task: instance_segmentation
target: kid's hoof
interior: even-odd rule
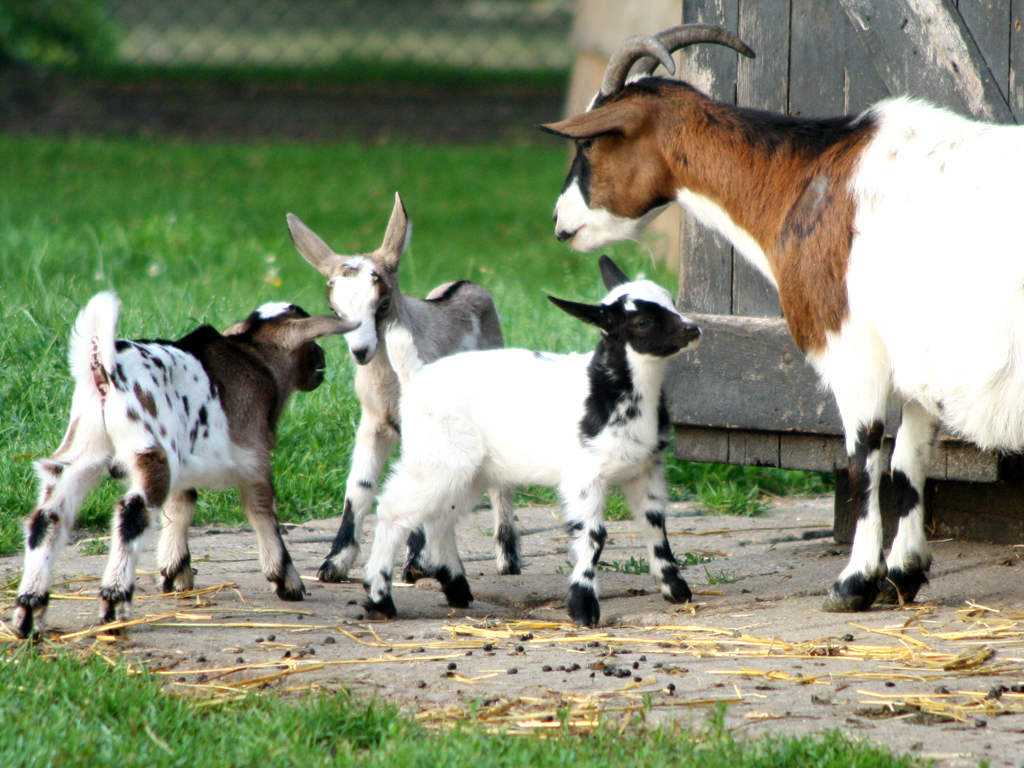
[[[866,580],[862,574],[856,574],[843,580],[837,580],[832,587],[830,592],[823,604],[823,610],[827,612],[859,612],[868,610],[878,595],[877,580]]]
[[[283,600],[293,602],[304,601],[304,596],[306,591],[304,585],[300,583],[297,587],[290,587],[283,583],[277,585],[275,591],[277,596]]]
[[[387,619],[394,619],[397,614],[396,608],[390,595],[387,595],[378,602],[368,598],[363,601],[362,605],[368,612],[378,614]]]
[[[663,581],[661,585],[661,589],[663,596],[668,602],[679,604],[689,602],[692,597],[692,593],[686,582],[677,572],[663,574]]]
[[[464,575],[459,575],[446,584],[442,585],[442,590],[446,597],[449,606],[456,608],[468,608],[474,599],[472,595],[467,581]]]
[[[579,626],[596,627],[600,618],[600,608],[598,600],[592,588],[577,584],[570,584],[567,607],[569,615],[573,622]]]
[[[13,631],[22,639],[30,638],[33,634],[33,630],[37,634],[41,633],[41,617],[47,606],[49,599],[48,595],[24,594],[16,598],[13,620]]]
[[[194,580],[195,572],[190,563],[190,556],[184,559],[176,567],[165,570],[161,570],[161,588],[164,593],[189,591],[194,589]]]
[[[887,577],[879,580],[877,584],[878,590],[877,602],[881,604],[896,605],[913,602],[919,590],[928,580],[926,572],[921,569],[914,569],[907,571],[897,567],[889,569]]]
[[[115,587],[101,587],[100,596],[102,602],[101,619],[104,624],[128,620],[130,616],[130,605],[134,590],[133,586],[127,589]]]
[[[338,567],[332,558],[328,557],[321,565],[318,572],[318,578],[321,583],[340,583],[346,580],[347,576],[347,569],[344,570]]]
[[[406,563],[403,573],[402,578],[405,583],[413,584],[422,579],[431,575],[421,566],[419,562]]]

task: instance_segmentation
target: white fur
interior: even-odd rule
[[[585,252],[589,252],[621,240],[637,240],[645,227],[663,211],[665,206],[658,207],[637,219],[629,219],[618,216],[604,209],[591,209],[584,199],[577,182],[573,182],[557,199],[555,209],[556,231],[562,238],[563,234],[571,234],[570,244],[574,249]]]
[[[596,593],[594,536],[605,534],[601,520],[606,489],[613,484],[629,488],[636,516],[643,518],[644,503],[663,515],[665,495],[657,408],[668,358],[640,354],[627,346],[627,359],[640,413],[632,418],[623,417],[631,403],[621,399],[606,426],[592,438],[582,436],[581,425],[590,388],[588,368],[594,353],[561,355],[513,349],[468,352],[447,357],[422,367],[403,388],[401,407],[403,442],[401,459],[379,500],[377,533],[366,569],[366,588],[374,602],[390,597],[390,581],[381,576],[391,571],[395,549],[406,531],[421,523],[427,528],[429,564],[446,568],[453,577],[464,573],[454,546],[454,525],[459,515],[470,509],[484,487],[533,484],[557,487],[565,503],[567,522],[579,524],[573,548],[577,555],[571,585],[585,584]],[[678,316],[668,292],[646,280],[616,287],[602,303],[631,305],[635,298],[657,303]],[[665,530],[648,524],[645,531],[652,554],[652,575],[662,577],[661,563],[652,552]]]

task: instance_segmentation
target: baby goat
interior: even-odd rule
[[[669,293],[650,281],[632,282],[605,256],[599,265],[609,293],[598,306],[551,299],[561,309],[600,328],[603,336],[592,354],[552,355],[517,349],[468,352],[445,358],[419,369],[402,393],[403,454],[379,501],[377,530],[365,572],[366,607],[392,617],[397,612],[390,594],[394,552],[410,529],[422,524],[426,530],[425,568],[440,581],[450,605],[464,607],[473,600],[455,544],[454,527],[459,515],[470,508],[488,484],[557,486],[564,503],[576,560],[570,581],[568,612],[577,624],[592,626],[599,621],[596,569],[606,536],[603,520],[604,499],[609,485],[620,485],[634,514],[642,520],[654,574],[667,601],[686,602],[692,594],[681,577],[665,533],[664,511],[668,500],[662,455],[670,437],[661,384],[669,358],[699,340],[699,328],[676,311]]]
[[[878,596],[887,603],[915,598],[932,561],[923,526],[923,486],[938,425],[982,447],[1018,451],[1024,448],[1024,274],[1018,225],[1023,193],[1011,180],[1024,176],[1024,128],[979,123],[905,97],[885,100],[859,115],[816,120],[761,112],[716,102],[685,83],[648,76],[657,58],[673,70],[668,52],[696,42],[721,42],[751,56],[750,49],[724,30],[684,26],[632,42],[610,61],[601,91],[587,112],[544,128],[577,141],[576,158],[555,207],[556,236],[585,251],[634,235],[659,207],[674,201],[724,236],[776,286],[792,337],[836,397],[846,436],[853,502],[859,514],[850,562],[834,584],[823,607],[835,611],[866,610]],[[879,492],[885,411],[890,394],[904,403],[892,459],[892,474],[900,523],[888,560],[883,560]]]
[[[48,601],[54,559],[66,541],[83,500],[105,472],[126,480],[129,490],[116,505],[112,518],[110,555],[100,591],[103,622],[128,619],[137,561],[149,523],[163,518],[158,560],[164,591],[193,589],[193,577],[186,534],[197,502],[196,487],[220,489],[236,486],[258,539],[260,567],[283,600],[302,600],[305,589],[280,536],[272,481],[271,458],[277,422],[292,391],[313,391],[324,379],[325,355],[314,339],[353,330],[357,324],[330,316],[311,317],[297,306],[284,303],[266,304],[221,334],[206,324],[178,341],[114,341],[119,304],[115,293],[98,293],[79,315],[71,338],[70,365],[75,384],[70,423],[63,442],[53,455],[35,464],[41,482],[38,506],[26,520],[25,569],[16,600],[13,628],[24,638],[39,630]]]
[[[358,555],[363,521],[373,502],[384,463],[400,437],[399,394],[412,370],[441,357],[466,350],[502,348],[503,338],[494,303],[488,291],[466,279],[437,286],[423,301],[400,293],[398,267],[411,237],[412,227],[398,193],[381,248],[374,252],[352,256],[339,255],[297,217],[288,213],[287,221],[295,247],[310,264],[328,278],[327,301],[339,317],[361,321],[357,330],[345,337],[356,365],[355,390],[361,405],[361,417],[355,443],[340,526],[329,553],[318,572],[321,582],[343,581]],[[521,569],[518,537],[514,521],[514,494],[512,488],[492,488],[489,493],[495,519],[494,538],[498,574],[519,574]],[[418,557],[423,547],[423,532],[411,532],[404,578],[412,582],[422,573]],[[378,351],[384,336],[403,336],[407,355],[398,360]]]

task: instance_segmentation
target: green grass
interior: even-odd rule
[[[400,189],[415,227],[411,249],[402,261],[402,289],[415,296],[446,280],[470,277],[494,293],[509,344],[563,352],[592,349],[597,332],[547,304],[545,294],[592,302],[604,294],[594,256],[574,253],[553,238],[550,213],[565,173],[566,154],[563,146],[427,147],[400,143],[369,147],[349,142],[323,145],[196,143],[147,139],[87,140],[0,137],[0,323],[0,554],[20,549],[20,520],[35,503],[33,459],[49,454],[61,441],[73,392],[66,365],[68,334],[79,308],[99,289],[117,289],[123,302],[119,332],[123,337],[176,338],[203,321],[224,328],[267,300],[291,300],[313,313],[326,312],[323,278],[298,257],[287,235],[283,214],[296,212],[339,252],[363,252],[379,246],[396,191]],[[284,522],[338,515],[359,408],[352,389],[353,370],[342,338],[324,342],[328,357],[327,380],[315,393],[294,395],[281,424],[274,461],[279,513]],[[669,462],[674,498],[699,496],[701,488],[734,481],[773,494],[809,491],[821,484],[805,474]],[[641,246],[627,242],[607,250],[629,274],[643,273],[672,288],[676,276],[653,262]],[[203,492],[196,518],[198,523],[243,521],[236,494]],[[104,526],[121,485],[105,480],[89,498],[79,520],[86,527]],[[611,501],[609,516],[617,519],[629,515],[621,499]],[[536,504],[554,501],[552,493],[531,488]]]
[[[49,659],[40,657],[30,645],[0,655],[0,710],[5,713],[0,743],[4,766],[20,767],[117,765],[132,768],[251,766],[438,766],[484,768],[499,766],[618,768],[626,764],[694,768],[773,768],[777,766],[814,766],[818,768],[881,768],[919,765],[913,758],[894,756],[880,747],[853,741],[836,731],[813,737],[761,737],[755,740],[736,740],[724,724],[724,710],[713,711],[704,726],[689,730],[671,726],[643,728],[643,715],[638,713],[634,728],[619,734],[616,721],[583,736],[555,730],[540,737],[487,734],[469,722],[445,732],[428,731],[383,703],[355,703],[347,693],[312,695],[291,702],[275,695],[251,696],[238,703],[207,707],[166,693],[146,675],[130,675],[122,664],[109,665],[95,656],[83,662],[64,651]]]

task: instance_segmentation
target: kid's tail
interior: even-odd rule
[[[115,364],[115,341],[116,325],[119,313],[119,300],[114,292],[102,292],[95,295],[79,314],[71,335],[69,362],[71,372],[79,388],[88,383],[102,398],[109,390]]]

